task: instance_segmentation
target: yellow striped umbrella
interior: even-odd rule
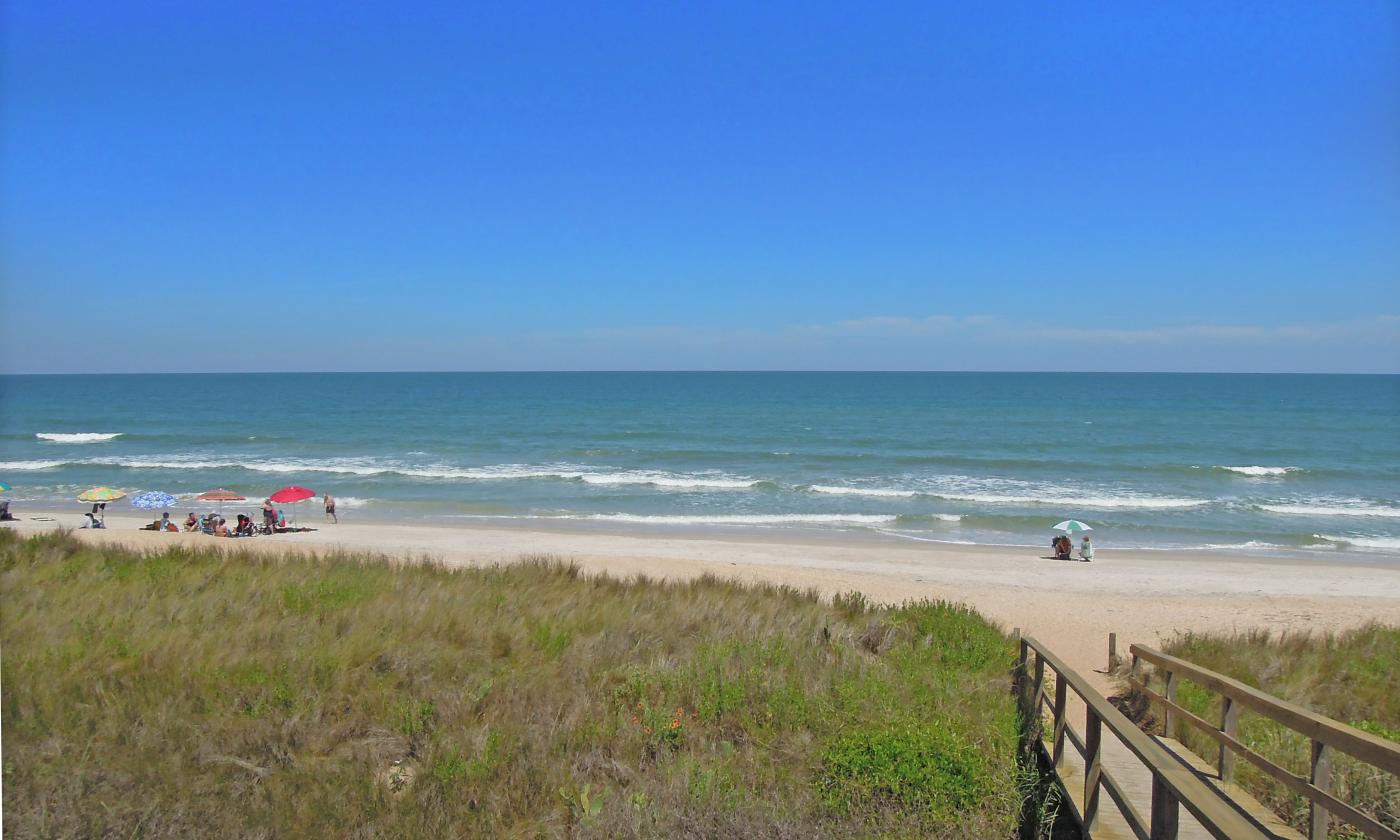
[[[114,501],[123,498],[127,495],[124,491],[119,490],[108,487],[96,487],[83,492],[78,497],[78,501],[93,503],[105,503]]]

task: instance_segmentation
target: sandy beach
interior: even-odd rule
[[[151,518],[112,512],[105,531],[74,531],[81,538],[143,548],[182,543],[276,552],[370,551],[395,559],[431,559],[453,566],[512,562],[521,556],[546,554],[573,561],[589,572],[682,579],[709,573],[751,582],[770,582],[820,590],[825,595],[857,589],[876,601],[895,602],[913,598],[937,598],[965,602],[1008,629],[1018,627],[1046,642],[1085,675],[1106,666],[1108,633],[1117,632],[1122,651],[1131,641],[1152,644],[1178,631],[1266,629],[1275,631],[1336,630],[1373,620],[1400,624],[1400,568],[1343,556],[1323,562],[1199,552],[1121,551],[1101,548],[1093,564],[1052,560],[1047,550],[1013,547],[876,543],[837,536],[813,539],[744,534],[703,536],[414,524],[328,524],[307,520],[314,531],[224,541],[200,534],[162,534],[137,530]],[[80,525],[80,512],[25,510],[21,521],[5,524],[23,532]]]

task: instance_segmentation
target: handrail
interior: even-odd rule
[[[1131,644],[1132,668],[1128,682],[1165,708],[1165,735],[1172,736],[1176,719],[1184,721],[1219,743],[1218,771],[1222,780],[1229,781],[1233,773],[1233,754],[1240,755],[1295,794],[1306,798],[1310,803],[1309,840],[1325,840],[1333,814],[1375,840],[1400,840],[1400,834],[1331,794],[1331,750],[1336,749],[1383,770],[1400,776],[1400,746],[1273,696],[1224,675],[1148,647]],[[1298,776],[1247,747],[1237,737],[1239,707],[1245,707],[1311,739],[1310,777]],[[1176,703],[1176,683],[1181,676],[1222,695],[1222,722],[1218,728]],[[1166,686],[1165,695],[1152,690],[1145,679],[1138,678],[1139,659],[1152,664],[1164,671]]]
[[[1400,775],[1400,745],[1326,717],[1256,689],[1230,677],[1144,646],[1134,644],[1129,647],[1132,654],[1150,663],[1183,675],[1202,686],[1228,696],[1250,709],[1315,740],[1323,741],[1333,747],[1393,774]]]
[[[1211,835],[1219,840],[1250,840],[1267,837],[1261,828],[1241,813],[1100,695],[1078,674],[1034,638],[1022,635],[1017,675],[1018,698],[1025,712],[1033,712],[1035,720],[1041,720],[1039,696],[1033,699],[1031,708],[1027,709],[1026,689],[1030,649],[1036,654],[1036,681],[1033,689],[1038,696],[1043,694],[1043,671],[1047,663],[1057,677],[1083,700],[1086,707],[1085,767],[1086,787],[1084,823],[1086,834],[1091,831],[1097,810],[1098,790],[1102,784],[1101,745],[1101,728],[1105,726],[1152,772],[1153,788],[1150,832],[1144,832],[1140,822],[1133,822],[1134,814],[1124,814],[1135,834],[1146,834],[1153,840],[1173,840],[1177,833],[1177,805],[1183,805]],[[1063,703],[1056,710],[1057,736],[1062,730]],[[1063,695],[1057,688],[1057,701]]]

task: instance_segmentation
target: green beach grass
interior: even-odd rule
[[[0,529],[0,643],[3,647],[4,829],[7,836],[666,837],[1015,837],[1028,788],[1015,760],[1018,723],[1009,687],[1013,645],[998,629],[964,606],[925,601],[876,608],[854,594],[826,604],[813,593],[703,579],[680,584],[590,576],[548,557],[503,567],[457,570],[367,556],[287,557],[176,548],[147,554],[86,544],[59,533],[24,539]]]
[[[1383,738],[1400,741],[1400,627],[1372,624],[1346,632],[1330,634],[1275,634],[1263,631],[1229,634],[1181,634],[1166,643],[1160,650]],[[1393,829],[1400,830],[1400,780],[1338,752],[1333,758],[1335,794]],[[1239,721],[1239,737],[1248,747],[1295,773],[1306,777],[1311,747],[1308,739],[1269,719],[1245,710]],[[1242,759],[1236,762],[1235,781],[1305,835],[1309,812],[1307,800],[1284,789],[1277,781]],[[1183,677],[1178,685],[1177,702],[1205,720],[1220,720],[1220,697]],[[1214,763],[1217,754],[1215,742],[1183,723],[1176,736],[1193,751]],[[1158,731],[1160,710],[1148,715],[1147,698],[1129,687],[1124,693],[1146,727]],[[1333,824],[1332,838],[1361,837],[1345,826]]]

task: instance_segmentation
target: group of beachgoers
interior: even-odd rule
[[[1052,539],[1052,546],[1057,559],[1067,561],[1074,560],[1072,542],[1068,535],[1062,534]],[[1092,562],[1094,552],[1090,536],[1086,534],[1082,538],[1078,560],[1082,562]]]
[[[141,527],[141,530],[174,533],[182,532],[201,533],[221,537],[244,537],[266,534],[308,531],[313,529],[293,527],[288,521],[284,511],[275,507],[270,498],[264,500],[261,510],[263,520],[260,527],[252,516],[238,514],[232,526],[221,514],[198,515],[194,512],[190,512],[181,526],[172,520],[169,512],[164,512],[160,519]],[[84,529],[105,529],[105,503],[97,503],[85,516]],[[335,498],[327,494],[324,498],[324,507],[327,520],[338,524]]]

